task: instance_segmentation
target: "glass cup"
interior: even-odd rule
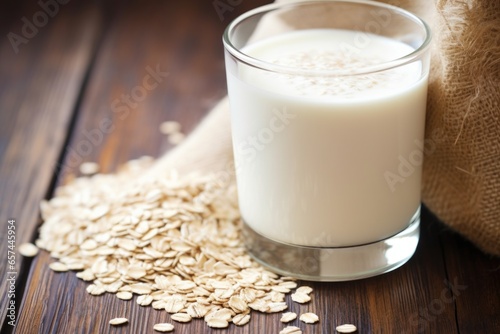
[[[257,261],[278,273],[308,280],[325,281],[339,281],[365,278],[393,270],[408,261],[415,251],[419,238],[421,180],[427,87],[430,59],[430,31],[428,26],[416,16],[400,8],[372,1],[310,1],[267,5],[245,13],[230,23],[223,36],[232,127],[232,134],[239,202],[243,223],[244,242],[250,253]]]

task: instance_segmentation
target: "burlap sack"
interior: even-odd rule
[[[429,0],[389,0],[388,2],[411,11],[424,18],[433,30],[433,49],[431,74],[429,90],[422,200],[444,223],[469,239],[485,252],[500,256],[500,0],[470,0],[466,1],[452,0],[433,1]],[[173,166],[182,172],[198,170],[216,172],[215,182],[223,187],[234,180],[228,104],[224,98],[182,145],[158,161],[151,172],[162,173]],[[259,28],[259,34],[280,26],[280,22],[264,21]]]
[[[485,252],[500,256],[500,0],[444,0],[432,2],[427,0],[393,0],[392,4],[408,9],[425,19],[433,29],[434,41],[426,123],[426,147],[423,174],[422,201],[446,224],[469,239]]]

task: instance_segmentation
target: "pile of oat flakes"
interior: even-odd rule
[[[151,158],[142,158],[128,162],[119,173],[110,175],[97,174],[91,177],[78,178],[58,189],[54,198],[41,204],[43,223],[36,245],[49,251],[58,261],[49,266],[55,271],[76,270],[78,277],[91,283],[86,290],[93,295],[112,293],[122,300],[132,299],[135,293],[137,304],[166,310],[175,322],[188,322],[195,318],[202,318],[211,328],[226,328],[231,323],[240,326],[249,323],[252,310],[267,313],[274,313],[286,310],[285,296],[298,286],[292,277],[281,277],[264,269],[250,258],[243,247],[240,235],[240,219],[234,188],[220,189],[212,176],[193,175],[180,177],[173,172],[167,175],[144,177],[144,172],[153,162]],[[292,294],[292,300],[301,303],[310,302],[311,288],[302,286]],[[313,313],[303,313],[299,319],[306,323],[317,323],[320,319]],[[155,330],[162,332],[174,331],[174,325],[170,323],[155,324]],[[285,323],[297,319],[297,313],[285,312],[280,320]],[[287,326],[281,333],[302,333],[298,327]],[[110,320],[110,325],[120,325],[129,321],[125,317]]]

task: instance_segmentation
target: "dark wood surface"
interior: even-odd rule
[[[5,4],[0,12],[0,173],[0,249],[5,256],[0,265],[0,325],[3,333],[153,333],[153,324],[170,320],[168,313],[117,299],[114,295],[91,296],[84,290],[88,284],[76,278],[74,272],[54,273],[49,268],[50,256],[43,251],[33,260],[17,257],[15,271],[7,267],[7,220],[15,217],[17,244],[35,239],[40,220],[38,204],[41,199],[51,197],[55,186],[64,182],[73,174],[78,175],[77,166],[83,161],[98,161],[104,172],[111,172],[127,160],[144,155],[158,156],[172,148],[157,128],[163,120],[178,120],[188,133],[226,92],[221,36],[230,19],[267,1],[233,1],[233,10],[224,12],[221,20],[211,1],[150,1],[141,3],[103,2],[72,2],[60,6],[59,12],[15,52],[7,36],[11,32],[21,34],[23,16],[30,20],[41,9],[36,1]],[[314,311],[320,316],[321,322],[313,326],[293,321],[306,333],[334,333],[335,325],[354,322],[362,333],[500,333],[500,260],[483,254],[468,242],[448,229],[425,209],[423,209],[421,241],[414,257],[402,268],[382,276],[353,282],[312,284],[315,289],[312,303],[299,305],[287,299],[290,309],[295,312]],[[254,312],[250,324],[243,327],[230,326],[228,330],[211,330],[201,321],[176,325],[175,333],[278,333],[283,326],[279,321],[280,314],[265,315]],[[148,68],[158,67],[169,75],[127,112],[114,112],[113,101],[142,83]],[[9,326],[7,317],[7,272],[16,271],[16,327]],[[79,147],[88,137],[84,134],[97,129],[107,120],[113,125],[111,129],[100,134],[90,148],[79,154]],[[130,324],[112,329],[107,322],[116,316],[127,316]]]

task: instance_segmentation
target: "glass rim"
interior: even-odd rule
[[[226,51],[239,60],[247,65],[274,73],[308,76],[320,76],[324,77],[335,76],[348,76],[368,74],[387,70],[402,66],[411,63],[422,56],[429,48],[432,37],[430,28],[426,22],[416,15],[402,8],[384,3],[365,0],[324,0],[320,1],[297,1],[285,3],[271,4],[258,7],[240,15],[232,21],[226,28],[223,35],[223,43]],[[412,52],[402,57],[357,69],[349,69],[315,70],[290,67],[269,62],[247,55],[234,45],[231,41],[230,34],[239,24],[253,16],[278,9],[287,8],[316,5],[327,3],[335,3],[360,4],[367,5],[378,8],[384,8],[396,12],[420,25],[425,30],[425,38],[422,44]]]

